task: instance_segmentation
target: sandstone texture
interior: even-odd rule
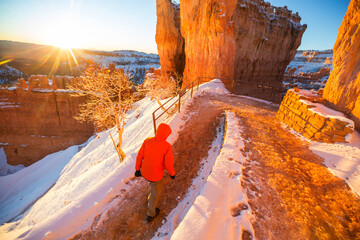
[[[346,14],[340,27],[337,39],[333,49],[334,53],[333,62],[333,70],[327,83],[324,90],[324,97],[329,105],[334,108],[347,114],[355,123],[357,130],[360,130],[360,0],[351,0]]]
[[[164,83],[166,83],[167,79],[172,76],[176,74],[182,75],[184,68],[185,63],[184,48],[184,39],[181,34],[180,29],[181,24],[180,19],[180,8],[178,4],[174,4],[171,0],[156,0],[157,16],[156,40],[161,67],[161,76]]]
[[[299,23],[301,19],[298,14],[294,14],[285,7],[274,7],[262,0],[180,0],[181,22],[181,33],[185,40],[185,64],[183,86],[201,77],[201,82],[205,82],[215,78],[221,78],[228,89],[234,93],[253,96],[279,102],[281,98],[282,80],[286,67],[293,58],[299,45],[306,26]],[[158,47],[161,51],[163,46],[158,43]]]
[[[4,148],[7,158],[8,163],[12,165],[21,164],[27,166],[41,159],[47,155],[54,152],[65,149],[70,146],[83,143],[93,134],[93,125],[86,123],[79,123],[73,118],[77,113],[79,108],[79,104],[84,103],[84,98],[71,96],[69,92],[62,90],[55,91],[50,89],[45,90],[37,88],[30,90],[26,89],[26,83],[22,80],[18,82],[22,87],[7,89],[0,89],[0,147]],[[42,82],[43,86],[49,83]]]
[[[278,111],[277,118],[307,138],[317,141],[329,143],[342,142],[347,142],[346,137],[354,131],[354,125],[352,121],[343,117],[341,113],[335,113],[318,102],[323,102],[322,97],[309,91],[296,89],[291,89],[287,91]],[[326,114],[327,111],[331,113],[330,115]],[[323,110],[321,112],[317,109]]]

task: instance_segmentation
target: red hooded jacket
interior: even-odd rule
[[[147,138],[143,143],[138,153],[136,160],[136,164],[135,168],[137,171],[140,170],[143,177],[149,181],[160,181],[163,177],[164,169],[166,169],[170,176],[175,176],[174,164],[172,148],[170,144],[166,141],[167,137],[172,133],[171,129],[169,125],[161,123],[158,128],[155,137]]]

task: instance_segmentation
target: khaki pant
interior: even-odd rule
[[[163,184],[163,180],[159,180],[161,181],[151,182],[149,182],[149,186],[148,205],[148,210],[147,215],[151,217],[155,216],[156,214],[156,208],[159,201],[162,190]]]

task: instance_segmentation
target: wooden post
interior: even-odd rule
[[[153,118],[154,130],[154,132],[155,136],[156,134],[156,125],[155,112],[153,112],[152,116],[153,114]]]
[[[193,95],[193,88],[194,82],[192,82],[191,91],[191,99]]]

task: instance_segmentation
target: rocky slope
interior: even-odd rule
[[[13,165],[20,164],[27,166],[54,152],[65,149],[70,146],[85,142],[93,133],[93,126],[90,124],[77,122],[73,117],[77,112],[80,104],[84,102],[83,98],[70,96],[70,93],[62,90],[55,91],[51,90],[25,90],[18,88],[12,88],[8,89],[0,89],[0,147],[3,147],[9,164]]]
[[[156,54],[149,54],[147,53],[128,50],[121,50],[119,51],[114,51],[110,52],[102,51],[84,51],[84,53],[79,56],[79,62],[81,63],[77,68],[82,72],[87,61],[91,60],[99,64],[103,67],[108,68],[110,63],[115,64],[115,67],[124,69],[134,82],[140,84],[144,82],[146,72],[151,68],[158,68],[160,65],[159,60],[159,56]]]
[[[168,77],[173,75],[178,74],[182,75],[184,68],[185,63],[184,48],[185,41],[180,32],[180,8],[178,4],[175,4],[168,0],[157,0],[156,6],[157,10],[157,19],[156,36],[156,40],[162,71],[162,78],[165,82]]]
[[[284,88],[287,90],[296,87],[302,89],[306,89],[310,90],[312,89],[319,90],[320,88],[324,88],[329,76],[332,69],[332,50],[328,50],[318,51],[311,50],[309,51],[298,51],[295,56],[295,58],[291,61],[286,70],[283,81]]]
[[[325,87],[323,96],[327,101],[329,105],[349,115],[355,123],[358,130],[360,129],[360,48],[360,0],[351,0],[346,14],[340,27],[337,39],[333,49],[334,53],[333,66],[333,70]]]
[[[17,79],[24,77],[26,77],[26,75],[20,71],[14,68],[9,66],[6,64],[2,65],[0,65],[0,85],[3,86],[11,86],[15,83]]]
[[[280,102],[282,86],[282,78],[287,66],[294,56],[297,48],[301,42],[301,37],[307,26],[299,24],[301,19],[298,14],[294,14],[285,7],[281,8],[272,6],[262,0],[219,0],[215,1],[201,0],[188,1],[184,0],[180,3],[181,33],[185,40],[185,65],[183,87],[200,76],[204,82],[214,78],[221,78],[229,89],[238,94],[243,94],[267,99]],[[170,58],[163,60],[169,56],[159,54],[161,62],[175,62]],[[158,4],[169,4],[170,0],[164,1],[158,0]],[[163,44],[158,42],[158,49],[163,49]],[[168,29],[159,29],[158,32],[166,32]],[[167,27],[159,23],[158,28]],[[172,14],[166,14],[171,18]],[[173,48],[178,47],[174,43]],[[165,48],[170,47],[165,44]]]

